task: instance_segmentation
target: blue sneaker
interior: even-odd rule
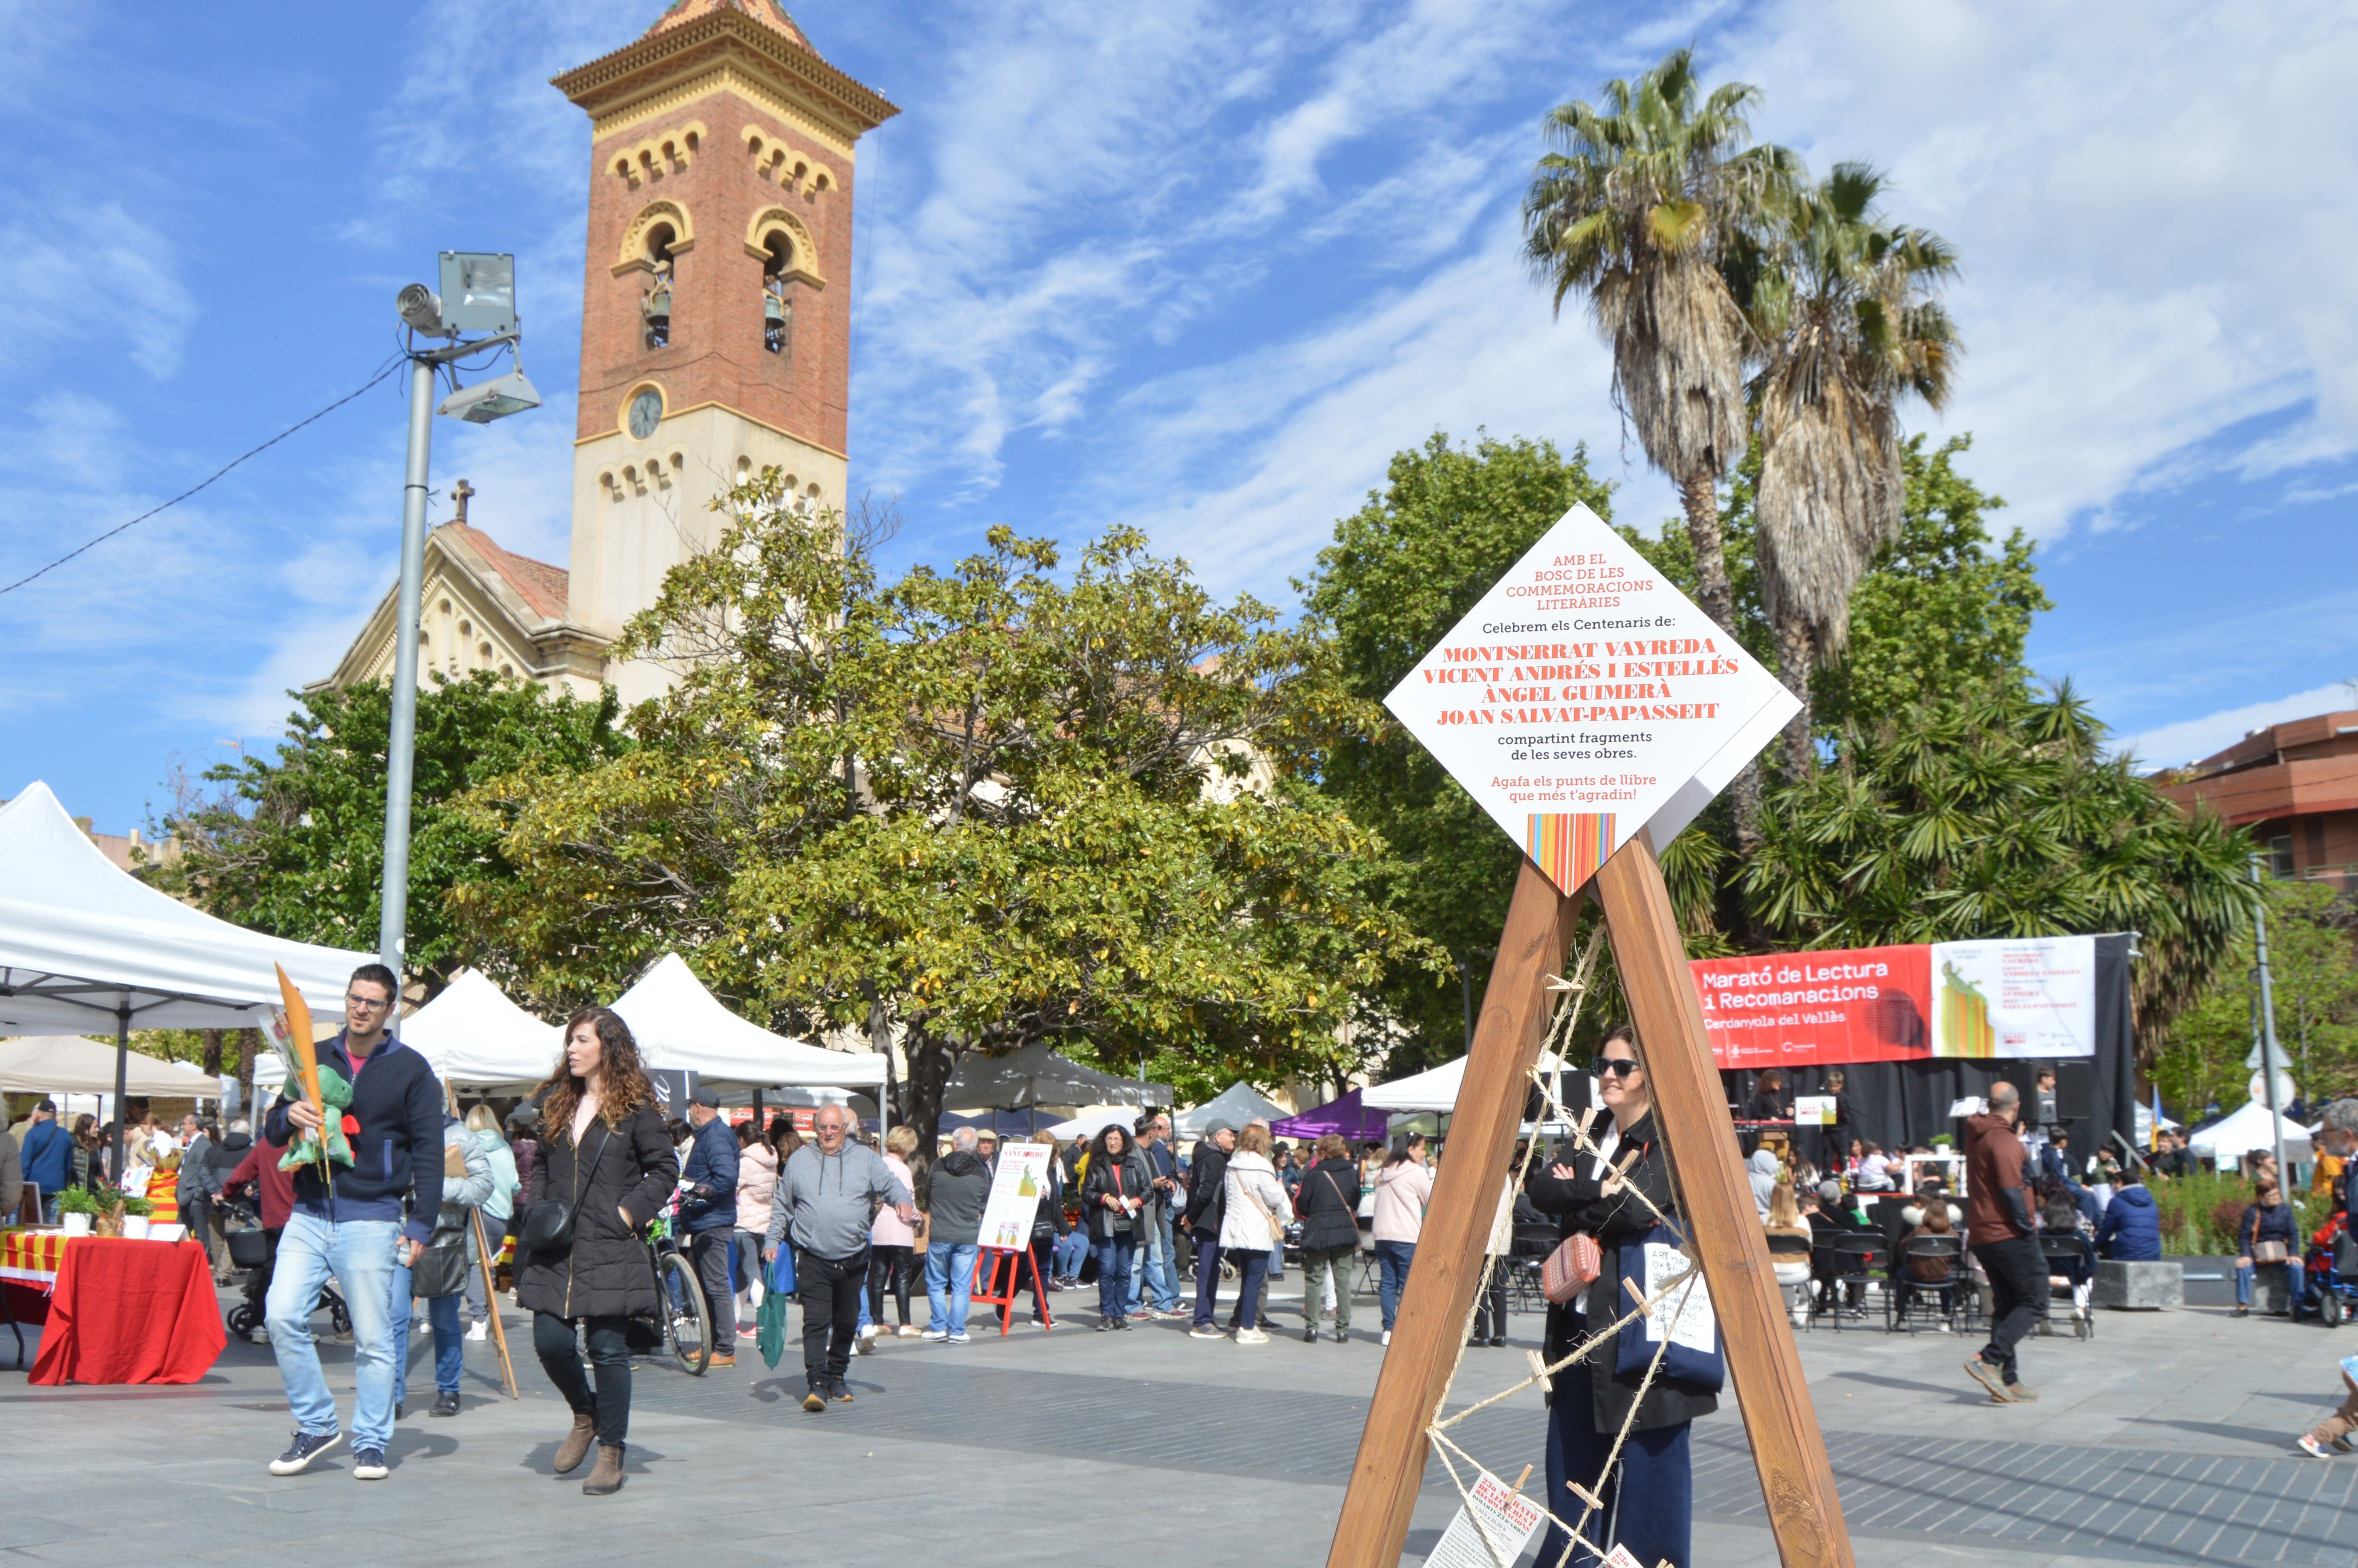
[[[389,1472],[383,1450],[375,1448],[359,1448],[354,1453],[353,1477],[360,1480],[373,1480],[385,1478]]]
[[[315,1459],[342,1442],[342,1433],[313,1434],[297,1430],[294,1433],[288,1450],[268,1465],[271,1474],[283,1476],[299,1474]]]

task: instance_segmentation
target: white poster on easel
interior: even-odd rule
[[[1015,1143],[1002,1146],[980,1224],[979,1240],[980,1247],[1022,1250],[1030,1245],[1039,1203],[1047,1191],[1046,1166],[1052,1152],[1043,1144]]]
[[[1513,1568],[1546,1519],[1540,1505],[1512,1490],[1495,1476],[1482,1475],[1468,1490],[1470,1500],[1461,1508],[1425,1560],[1425,1568]]]

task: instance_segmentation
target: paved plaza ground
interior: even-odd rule
[[[1361,1298],[1352,1344],[1302,1344],[1295,1275],[1275,1302],[1279,1337],[1264,1347],[1189,1340],[1183,1322],[1096,1334],[1093,1290],[1051,1297],[1068,1314],[1055,1333],[985,1331],[962,1348],[901,1340],[852,1365],[856,1403],[805,1414],[798,1363],[763,1368],[747,1335],[738,1368],[691,1379],[662,1361],[639,1362],[626,1488],[614,1498],[588,1498],[548,1469],[568,1416],[524,1348],[525,1320],[510,1315],[525,1398],[504,1397],[490,1345],[468,1346],[465,1411],[455,1421],[427,1418],[433,1380],[426,1336],[413,1348],[411,1408],[392,1445],[390,1479],[356,1485],[341,1449],[308,1476],[276,1480],[264,1471],[290,1428],[268,1347],[233,1343],[204,1382],[178,1390],[38,1389],[0,1370],[0,1553],[24,1563],[330,1561],[376,1565],[481,1561],[646,1562],[750,1548],[760,1561],[1153,1563],[1322,1562],[1380,1358],[1373,1300]],[[2034,1337],[2023,1370],[2044,1396],[2037,1405],[1993,1407],[1960,1369],[1970,1346],[1949,1336],[1819,1329],[1800,1338],[1862,1568],[1954,1563],[2026,1568],[2147,1563],[2358,1563],[2358,1456],[2320,1462],[2292,1456],[2288,1439],[2330,1406],[2339,1357],[2358,1348],[2358,1336],[2195,1308],[2162,1314],[2103,1314],[2094,1341]],[[1697,1568],[1766,1568],[1777,1562],[1733,1403],[1696,1428]],[[1466,1422],[1468,1447],[1510,1478],[1542,1457],[1542,1411],[1529,1392]],[[1469,1352],[1452,1403],[1483,1398],[1519,1376],[1541,1326],[1536,1313],[1515,1317],[1512,1347]],[[1455,1499],[1436,1462],[1416,1514],[1410,1559],[1431,1547]],[[349,1411],[350,1350],[329,1343],[324,1357]]]

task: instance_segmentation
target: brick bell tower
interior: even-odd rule
[[[718,537],[720,523],[708,503],[733,484],[774,465],[814,509],[844,503],[855,148],[857,138],[899,111],[825,61],[777,0],[676,0],[636,42],[554,80],[592,119],[592,157],[570,551],[569,616],[593,633],[611,637],[630,615],[654,603],[665,570]],[[609,667],[625,703],[660,692],[669,679],[651,665]]]

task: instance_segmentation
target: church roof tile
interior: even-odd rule
[[[753,18],[784,36],[802,49],[817,53],[810,42],[778,0],[676,0],[643,36],[650,36],[678,27],[704,15],[721,10],[734,10]]]
[[[568,569],[511,553],[495,543],[488,535],[468,524],[454,521],[444,525],[478,552],[487,563],[507,581],[535,611],[550,621],[560,621],[566,616],[569,595],[569,574]]]

